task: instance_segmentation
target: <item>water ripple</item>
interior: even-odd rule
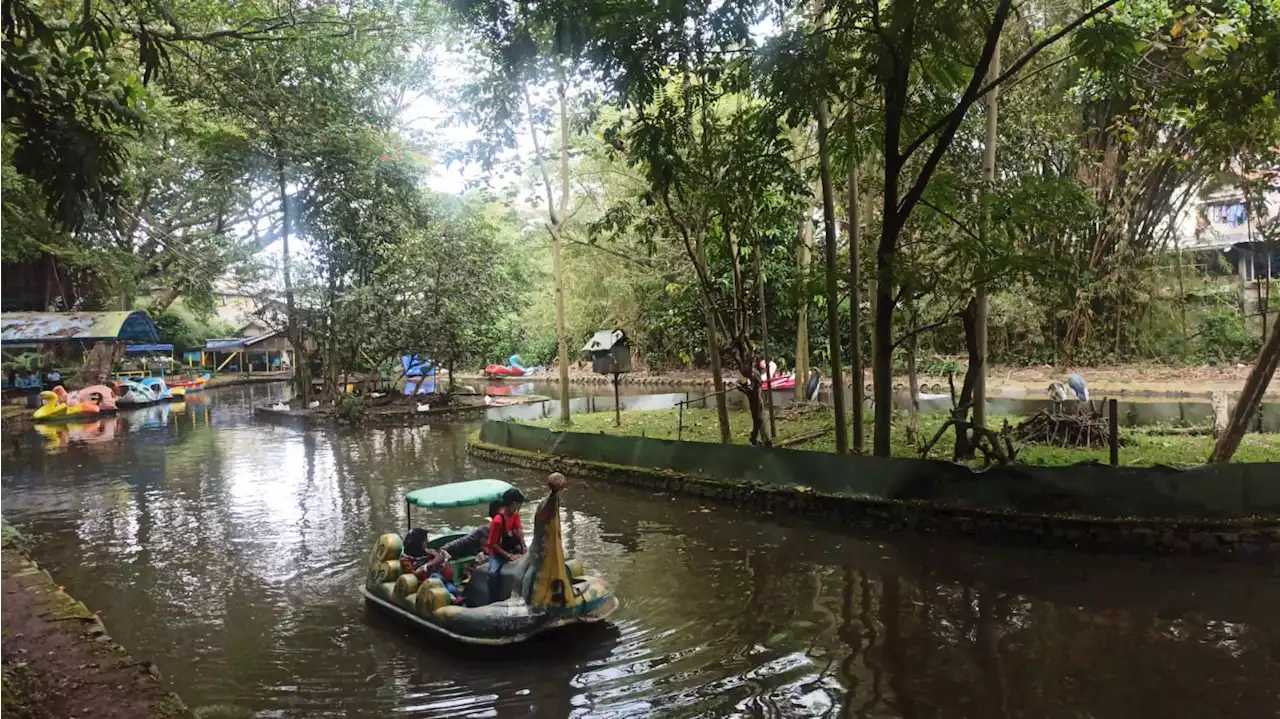
[[[1274,717],[1280,683],[1280,581],[1272,569],[1198,561],[1094,557],[983,547],[956,541],[860,536],[703,504],[581,480],[565,496],[564,535],[567,551],[614,584],[623,604],[611,623],[494,652],[442,645],[364,606],[357,594],[369,545],[379,533],[404,526],[403,493],[421,486],[484,476],[502,476],[536,497],[542,490],[538,474],[475,461],[464,451],[469,425],[435,424],[428,428],[329,431],[253,423],[247,408],[282,397],[278,385],[210,391],[202,404],[159,408],[6,442],[1,482],[5,518],[18,523],[60,582],[104,617],[113,635],[138,656],[155,660],[188,703],[267,717],[675,717],[946,716]],[[484,520],[476,511],[452,510],[416,520],[458,528]]]

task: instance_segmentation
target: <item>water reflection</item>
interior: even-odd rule
[[[561,636],[500,655],[443,648],[364,607],[357,593],[369,544],[379,531],[402,526],[402,493],[427,484],[500,475],[536,495],[539,475],[473,460],[464,452],[468,425],[333,431],[252,423],[247,407],[278,398],[279,386],[210,391],[203,406],[108,418],[113,434],[66,427],[55,448],[37,432],[5,450],[3,512],[35,537],[37,553],[72,592],[103,614],[113,634],[142,658],[155,659],[189,704],[227,704],[272,717],[661,716],[1257,717],[1274,715],[1280,703],[1280,584],[1273,567],[1196,559],[1156,560],[994,548],[951,540],[923,541],[904,534],[858,535],[582,480],[566,495],[563,519],[567,550],[613,581],[623,603],[612,626]],[[460,509],[437,520],[455,527],[480,518]]]

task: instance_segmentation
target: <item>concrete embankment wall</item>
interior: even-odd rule
[[[100,618],[58,586],[51,575],[29,556],[16,530],[6,522],[0,523],[0,558],[3,564],[4,618],[5,635],[3,647],[4,681],[4,717],[23,716],[138,717],[142,719],[195,719],[195,715],[161,681],[158,669],[150,662],[136,660],[108,635]]]
[[[821,516],[837,521],[859,521],[988,534],[1020,533],[1070,544],[1127,544],[1145,548],[1252,552],[1280,545],[1280,463],[1228,464],[1189,469],[1116,467],[1088,464],[1060,467],[994,467],[982,473],[946,461],[844,456],[829,453],[555,431],[512,423],[486,421],[472,451],[500,460],[610,478],[628,483]]]

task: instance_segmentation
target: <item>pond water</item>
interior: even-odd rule
[[[249,406],[281,396],[281,385],[218,389],[195,401],[122,414],[87,427],[73,425],[5,441],[0,488],[4,516],[32,537],[34,554],[70,592],[101,613],[111,634],[141,658],[155,660],[173,686],[192,707],[224,706],[260,717],[808,717],[1265,717],[1280,711],[1280,577],[1274,566],[1196,558],[1133,558],[1005,548],[962,541],[822,527],[578,479],[564,498],[566,550],[614,584],[622,605],[609,626],[551,636],[528,647],[495,654],[452,650],[365,608],[358,592],[372,540],[403,525],[402,494],[423,485],[488,476],[501,477],[540,497],[540,474],[472,459],[465,451],[469,423],[394,429],[306,429],[254,423]],[[438,519],[456,527],[480,518],[454,509]]]

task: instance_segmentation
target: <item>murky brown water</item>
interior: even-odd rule
[[[3,515],[34,537],[36,554],[73,593],[102,614],[111,633],[139,657],[154,660],[192,706],[228,705],[262,717],[602,717],[839,716],[904,717],[1272,717],[1280,710],[1280,578],[1274,566],[1181,559],[1145,559],[1006,549],[952,540],[835,531],[582,480],[565,496],[567,549],[613,583],[623,602],[612,626],[559,635],[504,655],[454,651],[366,609],[357,592],[372,538],[403,523],[401,495],[409,489],[440,481],[498,475],[537,494],[537,474],[472,460],[464,450],[469,425],[336,432],[254,424],[247,406],[280,393],[279,386],[211,391],[203,404],[153,408],[46,438],[35,434],[3,446]],[[446,515],[458,525],[470,516]]]

